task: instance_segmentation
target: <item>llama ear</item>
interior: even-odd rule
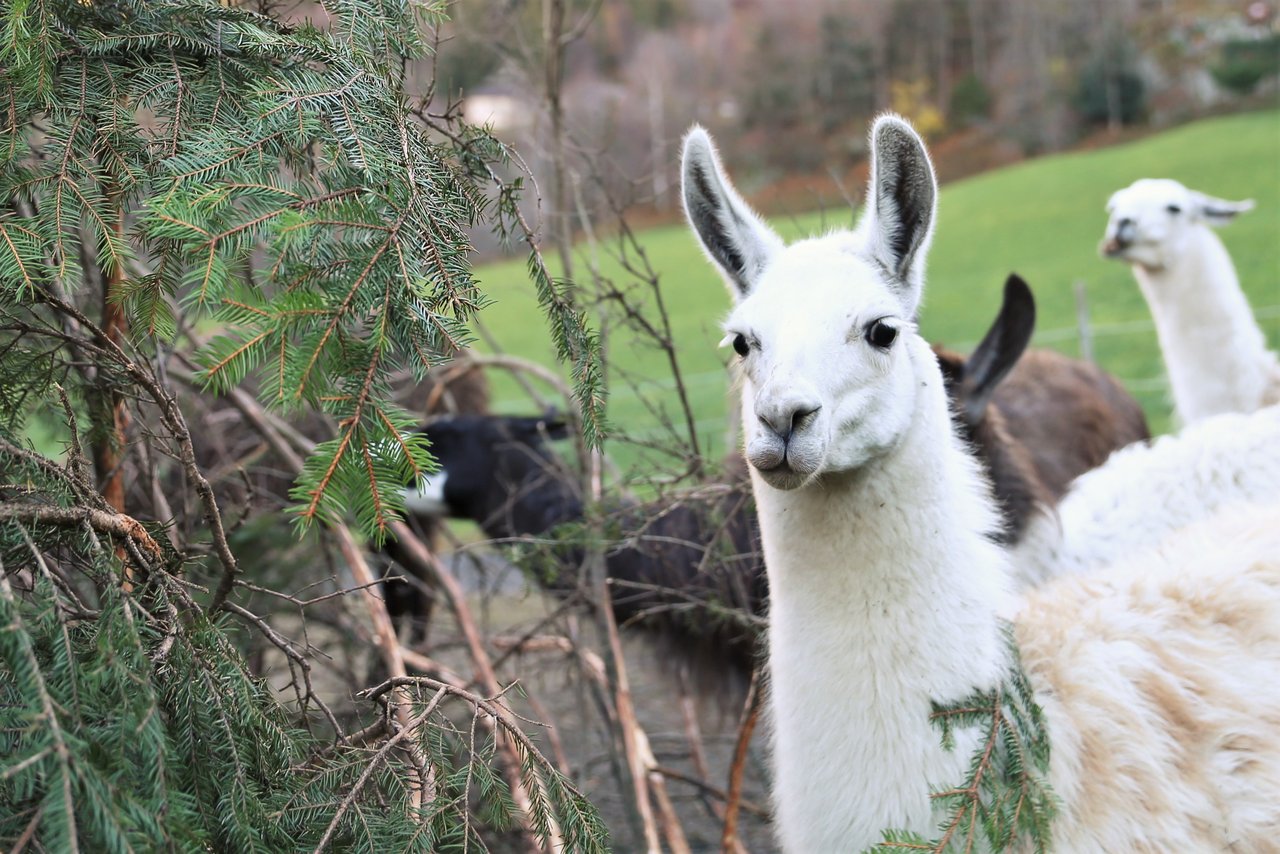
[[[871,130],[872,163],[868,196],[870,208],[860,230],[869,237],[872,255],[884,267],[903,302],[908,316],[914,316],[919,305],[923,284],[924,264],[934,225],[937,190],[936,177],[922,140],[905,120],[896,115],[886,114],[877,119]]]
[[[1012,369],[1025,350],[1034,331],[1036,310],[1033,294],[1025,281],[1015,274],[1011,274],[1006,280],[1002,307],[992,326],[966,362],[961,393],[965,420],[973,426],[979,424],[997,387]]]
[[[1239,214],[1251,210],[1256,205],[1252,199],[1235,202],[1212,197],[1199,192],[1192,192],[1195,210],[1206,223],[1216,226],[1228,224]]]
[[[682,155],[682,197],[685,213],[704,250],[725,276],[735,300],[747,294],[773,255],[785,247],[781,238],[758,217],[734,189],[724,172],[710,136],[700,126],[694,126],[685,137]]]

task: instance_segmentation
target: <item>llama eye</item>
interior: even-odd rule
[[[744,335],[740,334],[735,334],[732,345],[736,353],[743,357],[747,356],[750,350],[750,347]]]
[[[893,344],[896,339],[898,332],[897,328],[886,323],[882,320],[875,320],[866,327],[865,336],[868,342],[879,349],[886,350]]]
[[[1175,215],[1181,213],[1182,209],[1181,207],[1175,204],[1171,204],[1166,207],[1166,209],[1169,213]]]

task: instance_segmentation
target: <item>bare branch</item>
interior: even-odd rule
[[[2,502],[0,506],[0,521],[19,520],[34,523],[43,523],[67,526],[77,526],[88,524],[98,531],[112,535],[118,538],[135,542],[147,551],[154,559],[162,559],[163,553],[159,545],[136,519],[121,513],[111,513],[90,507],[62,507],[57,505]]]

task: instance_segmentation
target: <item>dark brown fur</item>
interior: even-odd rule
[[[410,376],[393,382],[393,390],[398,403],[410,411],[426,417],[447,414],[481,414],[489,411],[490,389],[486,374],[481,366],[467,360],[463,358],[441,364],[431,369],[423,382],[418,383]]]
[[[1021,443],[1036,450],[1033,459],[1040,478],[1056,502],[1077,476],[1103,463],[1117,448],[1151,438],[1142,407],[1114,378],[1093,364],[1074,359],[1050,350],[1028,350],[996,391],[992,403]]]
[[[1001,542],[1014,543],[1020,538],[1032,513],[1054,507],[1075,477],[1103,463],[1111,453],[1128,444],[1151,438],[1141,406],[1112,378],[1096,366],[1047,350],[1028,350],[999,385],[978,419],[959,411],[954,419],[958,430],[985,463],[1007,525]],[[939,346],[933,347],[952,398],[962,395],[967,361],[965,357]]]

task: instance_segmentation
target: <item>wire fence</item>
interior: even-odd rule
[[[1082,359],[1096,353],[1099,341],[1130,336],[1142,336],[1154,341],[1155,325],[1150,318],[1134,320],[1094,323],[1086,310],[1080,312],[1075,325],[1038,330],[1033,337],[1033,346],[1047,346],[1064,351],[1069,343],[1076,342]],[[719,369],[685,374],[683,378],[688,393],[695,399],[710,393],[728,394],[731,380],[727,370]],[[642,383],[612,388],[610,392],[611,405],[639,400],[641,394],[652,395],[675,389],[675,380],[669,376],[645,379]],[[1168,391],[1168,379],[1162,374],[1147,377],[1117,376],[1118,380],[1134,395],[1149,402]],[[723,434],[726,427],[723,416],[698,419],[694,426],[700,435],[717,436]],[[1274,322],[1280,327],[1280,304],[1254,307],[1254,316],[1265,329]],[[664,435],[663,427],[656,425],[636,426],[627,430],[628,437],[641,441],[658,438]],[[527,399],[511,398],[494,403],[494,411],[509,411],[527,405]],[[968,352],[978,345],[978,340],[958,342],[954,349],[960,352]]]

